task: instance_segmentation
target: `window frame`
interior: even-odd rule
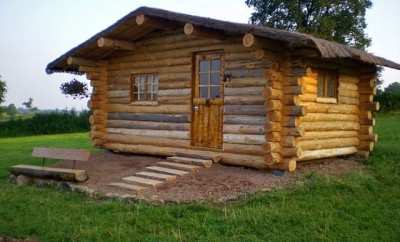
[[[224,86],[223,84],[224,62],[223,53],[220,51],[211,51],[207,52],[203,52],[197,53],[196,62],[196,73],[195,73],[198,84],[195,92],[197,92],[197,97],[201,99],[210,100],[219,99],[223,99],[223,90]],[[209,62],[207,66],[208,70],[203,72],[201,69],[201,61]],[[219,84],[212,84],[212,76],[218,74]],[[212,69],[213,61],[219,61],[219,69]],[[207,76],[207,84],[201,84],[201,76],[203,75]],[[202,97],[201,88],[207,88],[207,97]],[[212,96],[213,88],[217,88],[218,86],[218,90],[219,96]]]
[[[336,104],[338,99],[339,73],[337,70],[325,69],[318,69],[317,72],[317,91],[316,95],[317,97],[317,102],[325,103],[329,103]],[[333,96],[329,96],[329,77],[333,77],[334,78],[334,82],[333,87],[334,94]],[[320,86],[321,76],[322,77],[323,87],[322,91],[324,95],[320,96]]]
[[[159,82],[160,81],[159,74],[157,73],[132,73],[130,77],[130,88],[129,86],[130,93],[129,91],[130,104],[135,105],[158,105]],[[141,90],[140,85],[136,86],[136,78],[138,78],[139,77],[145,77],[144,84],[143,83],[144,89],[144,95],[146,96],[150,95],[152,99],[148,100],[148,99],[139,100],[140,90]],[[152,77],[151,83],[151,90],[152,91],[148,92],[149,88],[148,87],[150,81],[148,77]],[[154,90],[155,86],[154,88],[155,81],[157,81],[156,89]],[[154,95],[156,95],[155,100],[152,100]]]

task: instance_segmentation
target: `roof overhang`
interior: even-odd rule
[[[80,70],[78,65],[68,57],[74,57],[78,60],[82,58],[93,61],[92,63],[100,62],[116,51],[124,49],[134,48],[135,41],[154,31],[162,29],[184,28],[185,32],[192,30],[190,26],[196,26],[196,30],[207,30],[207,34],[223,35],[228,36],[242,35],[249,34],[265,40],[270,40],[282,42],[293,48],[311,48],[318,51],[321,58],[328,59],[351,59],[363,63],[384,66],[400,70],[400,64],[342,44],[317,38],[310,35],[295,32],[291,32],[267,27],[247,24],[236,23],[172,12],[160,9],[145,7],[141,7],[130,13],[106,29],[100,32],[81,44],[72,49],[47,65],[46,72],[50,74],[56,72],[66,72],[83,75],[84,71]],[[113,48],[100,48],[103,40],[103,45],[107,45]],[[109,40],[116,40],[113,42],[104,42]]]

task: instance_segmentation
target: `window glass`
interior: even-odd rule
[[[210,97],[208,95],[208,91],[209,87],[207,86],[200,86],[200,97],[202,98],[206,98]]]
[[[318,97],[325,97],[336,98],[337,96],[337,89],[338,75],[335,71],[330,71],[320,70],[318,73],[318,91],[317,93]]]
[[[211,70],[214,71],[220,71],[220,60],[212,60],[211,63]]]
[[[199,97],[204,98],[221,98],[221,59],[215,59],[215,55],[211,56],[206,55],[201,57],[204,59],[199,60],[199,68],[198,73],[199,83]]]
[[[208,85],[209,83],[209,73],[201,73],[200,76],[200,85]]]
[[[140,75],[135,75],[133,78],[131,90],[132,94],[132,100],[133,102],[138,101],[157,101],[158,87],[159,79],[158,75],[154,74],[138,74]]]
[[[208,72],[209,72],[209,61],[207,60],[201,60],[200,63],[200,71],[201,73]]]
[[[214,72],[216,73],[211,73],[211,85],[220,85],[220,73],[218,72]]]
[[[213,98],[219,98],[220,96],[220,86],[211,86],[211,90],[210,97]]]

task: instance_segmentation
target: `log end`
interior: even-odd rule
[[[144,24],[145,22],[145,15],[143,14],[138,14],[140,15],[136,16],[136,24],[139,25],[139,26]]]
[[[243,38],[242,40],[243,46],[248,48],[253,46],[255,43],[255,37],[254,35],[250,33],[246,33]]]
[[[186,23],[184,26],[184,31],[185,35],[186,35],[188,36],[193,34],[194,30],[194,25],[190,23]]]

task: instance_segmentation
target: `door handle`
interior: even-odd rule
[[[199,106],[195,105],[194,107],[193,105],[193,111],[195,112],[199,110]]]

